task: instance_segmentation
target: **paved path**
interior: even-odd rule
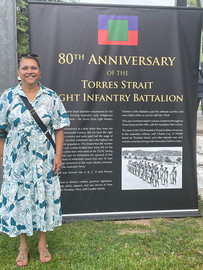
[[[197,113],[197,135],[203,135],[203,116],[201,111],[199,110]]]

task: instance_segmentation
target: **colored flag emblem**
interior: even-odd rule
[[[98,18],[98,44],[103,45],[134,45],[134,46],[138,45],[138,16],[128,16],[106,15],[99,15]]]

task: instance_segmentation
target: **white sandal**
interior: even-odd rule
[[[46,245],[42,247],[38,246],[38,249],[40,257],[40,261],[43,263],[49,262],[52,258],[51,259],[51,255],[48,250],[48,246],[46,243]]]
[[[28,264],[28,258],[29,248],[24,248],[26,249],[19,248],[19,254],[16,260],[16,264],[21,267],[26,266]],[[25,260],[26,258],[27,260]]]

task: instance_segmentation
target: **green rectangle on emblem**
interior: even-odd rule
[[[108,20],[108,40],[113,41],[128,41],[128,21],[126,20]]]

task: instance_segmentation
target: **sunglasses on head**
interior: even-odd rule
[[[37,58],[39,56],[36,54],[22,54],[19,56],[24,57],[30,57]]]

